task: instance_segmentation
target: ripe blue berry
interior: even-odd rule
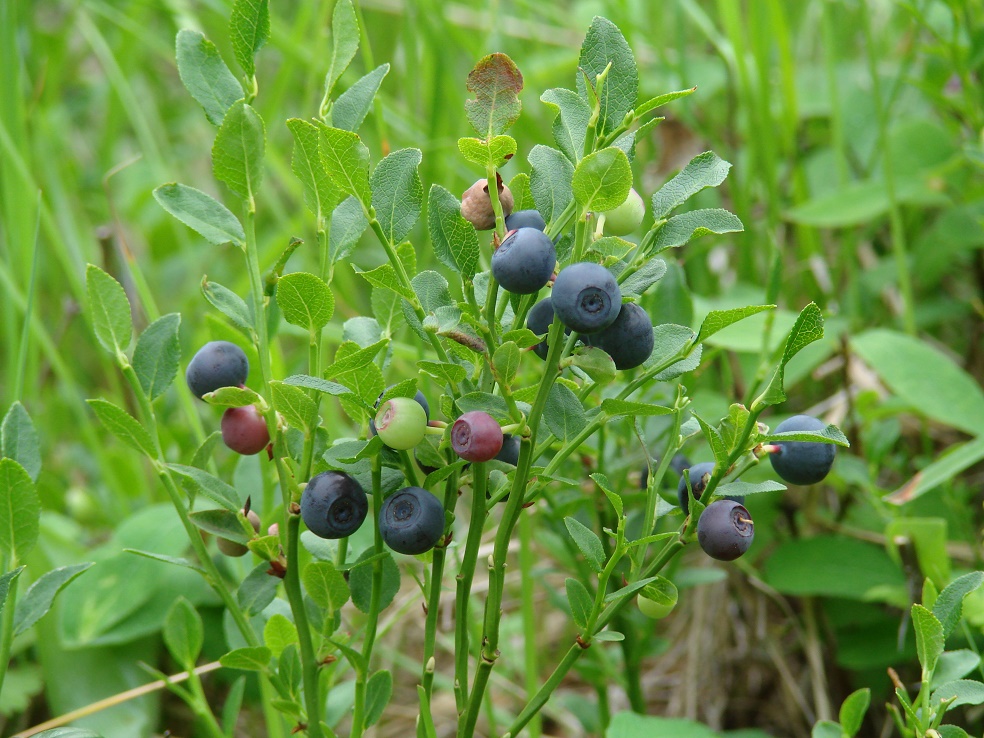
[[[339,471],[328,471],[317,475],[309,481],[302,493],[301,500],[301,515],[305,524],[316,536],[327,539],[337,539],[349,536],[361,526],[367,516],[368,508],[367,495],[361,486],[349,475]]]
[[[443,536],[445,524],[444,508],[439,499],[428,491],[419,487],[407,487],[398,491],[384,501],[379,514],[379,531],[385,543],[394,551],[409,555],[421,554],[433,548]]]
[[[835,457],[836,449],[834,445],[817,442],[799,441],[779,441],[774,444],[776,450],[770,454],[770,460],[776,473],[786,482],[799,485],[809,485],[817,483],[824,479],[830,471]],[[824,422],[814,417],[806,415],[796,415],[779,424],[775,429],[776,433],[800,431],[819,431],[826,427]]]
[[[542,231],[528,227],[523,227],[509,234],[492,255],[491,270],[495,279],[506,291],[516,294],[534,294],[549,282],[556,264],[556,249],[552,241]]]
[[[250,405],[243,407],[230,407],[224,413],[221,420],[221,431],[223,441],[228,448],[242,455],[254,455],[266,448],[270,442],[270,437],[265,419],[260,415],[255,406]]]
[[[527,227],[534,228],[541,231],[545,230],[546,224],[542,215],[535,209],[515,211],[505,219],[505,226],[507,231],[517,230],[522,227]]]
[[[751,545],[754,537],[754,525],[747,509],[742,505],[732,500],[723,499],[714,502],[705,509],[698,522],[697,531],[698,543],[706,554],[717,560],[731,561],[743,555]]]
[[[617,370],[625,370],[641,366],[652,354],[654,346],[653,324],[648,314],[635,303],[627,303],[622,305],[617,317],[609,326],[596,333],[587,336],[586,340],[589,345],[602,349],[612,357]]]
[[[565,267],[557,276],[551,295],[553,309],[565,325],[575,331],[588,334],[600,331],[613,323],[621,311],[621,293],[615,278],[604,266],[591,262],[579,262]]]
[[[459,457],[468,461],[477,462],[489,461],[497,456],[503,446],[503,434],[500,426],[497,421],[488,414],[482,411],[469,411],[460,416],[454,423],[451,430],[450,438],[452,448]]]
[[[375,425],[377,433],[384,444],[396,450],[408,450],[414,447],[424,439],[427,422],[427,417],[422,406],[412,399],[403,397],[394,397],[382,404],[375,417]]]
[[[520,450],[521,437],[510,434],[504,434],[502,446],[499,452],[494,459],[513,466],[518,466]]]
[[[193,394],[199,398],[222,387],[237,386],[244,384],[248,375],[249,367],[248,359],[242,349],[235,344],[225,341],[214,341],[206,344],[196,353],[189,363],[186,373],[186,381]]]
[[[711,474],[715,466],[714,462],[702,462],[689,467],[689,479],[694,498],[699,498],[706,487],[705,475]],[[690,495],[688,491],[686,478],[682,473],[678,485],[678,498],[679,504],[685,515],[689,513],[689,507]]]

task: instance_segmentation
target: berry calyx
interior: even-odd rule
[[[240,347],[228,341],[214,341],[205,344],[193,357],[189,363],[186,372],[186,381],[191,392],[200,399],[206,394],[223,387],[244,385],[250,369],[248,359]]]
[[[445,525],[444,508],[439,499],[428,491],[419,487],[408,487],[399,490],[384,501],[379,514],[379,531],[386,545],[396,552],[411,555],[421,554],[433,548],[442,538]]]
[[[487,413],[480,411],[469,411],[460,416],[452,426],[450,436],[452,448],[460,458],[473,462],[484,462],[495,458],[502,448],[503,444],[503,432],[498,422]]]
[[[223,414],[220,425],[223,441],[228,448],[242,455],[254,455],[266,448],[270,442],[269,431],[265,420],[254,405],[242,407],[229,407]]]
[[[754,524],[748,511],[743,505],[732,500],[723,499],[711,503],[703,512],[698,522],[697,533],[698,543],[707,555],[718,560],[731,561],[743,555],[751,545],[754,537]]]
[[[364,521],[368,512],[368,500],[365,491],[349,474],[336,471],[327,471],[313,477],[304,488],[301,498],[300,513],[305,524],[316,536],[326,539],[337,539],[346,537],[357,531]]]

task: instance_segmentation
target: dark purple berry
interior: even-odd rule
[[[776,448],[770,455],[770,460],[775,471],[783,480],[791,484],[802,485],[810,485],[822,481],[830,471],[835,457],[836,447],[831,444],[803,441],[778,441],[773,444]],[[806,415],[796,415],[782,422],[775,428],[775,433],[802,431],[819,431],[827,427],[824,422],[814,417]]]
[[[482,411],[469,411],[460,416],[454,423],[451,430],[450,438],[452,448],[460,458],[473,462],[482,462],[492,460],[500,451],[503,444],[503,432],[497,421],[488,414]]]
[[[542,335],[548,333],[554,318],[554,313],[551,298],[548,296],[534,305],[530,310],[527,317],[527,328],[537,335]],[[549,348],[546,338],[532,348],[541,359],[546,360]],[[570,328],[565,328],[565,334],[570,335]]]
[[[507,231],[516,230],[523,227],[527,227],[534,228],[541,231],[545,230],[546,224],[542,215],[536,209],[529,209],[514,212],[505,219],[505,226]]]
[[[702,462],[689,467],[689,479],[694,498],[699,498],[706,487],[706,481],[704,477],[713,472],[715,465],[713,462]],[[682,473],[678,485],[678,496],[679,504],[685,515],[689,513],[689,507],[690,495],[688,491],[686,478]]]
[[[754,525],[747,509],[739,503],[732,500],[723,499],[711,503],[703,512],[698,522],[697,531],[698,543],[706,554],[717,560],[732,561],[744,554],[751,546],[754,536]]]
[[[552,241],[541,231],[534,228],[525,227],[509,233],[492,255],[491,270],[494,277],[505,290],[514,294],[534,294],[549,282],[556,264],[556,249]]]
[[[308,482],[301,496],[301,515],[305,524],[316,536],[327,539],[337,539],[349,536],[361,526],[368,513],[368,502],[366,494],[362,487],[349,475],[339,471],[328,471],[317,475]]]
[[[551,295],[553,308],[564,325],[580,333],[588,334],[597,332],[611,325],[618,316],[621,309],[621,293],[614,276],[602,265],[591,262],[579,262],[565,267],[557,276]]]
[[[396,552],[411,555],[421,554],[433,548],[441,539],[444,533],[445,521],[444,508],[439,499],[428,491],[419,487],[409,487],[399,490],[384,501],[379,514],[379,531],[386,545]]]
[[[588,344],[601,349],[610,355],[618,370],[632,369],[643,364],[652,354],[654,346],[653,324],[648,314],[635,303],[627,303],[622,305],[617,317],[609,326],[596,333],[588,335],[585,339]]]
[[[521,437],[510,434],[504,434],[502,447],[494,459],[513,466],[518,466],[519,457],[520,451]]]
[[[196,397],[201,398],[206,394],[223,387],[244,385],[250,368],[248,360],[242,349],[235,344],[225,341],[214,341],[206,344],[196,353],[189,363],[186,373],[186,380],[189,388]]]
[[[242,455],[254,455],[266,448],[270,442],[270,438],[266,421],[259,413],[254,405],[242,407],[230,407],[224,413],[221,420],[221,431],[223,441],[228,448]]]

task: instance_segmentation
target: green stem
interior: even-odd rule
[[[487,514],[485,500],[487,485],[487,462],[475,462],[472,466],[472,505],[465,548],[460,569],[456,579],[455,642],[455,695],[459,713],[464,710],[468,701],[469,657],[468,611],[472,584],[476,567],[483,529]]]
[[[533,570],[534,561],[533,542],[533,528],[532,517],[528,515],[521,515],[518,526],[520,545],[519,556],[521,591],[521,611],[523,627],[525,688],[528,699],[533,699],[537,689],[539,668],[539,650],[542,646],[537,631],[537,617],[534,599],[535,592]],[[528,731],[531,738],[538,738],[543,730],[538,715],[531,723]]]
[[[2,623],[0,623],[0,694],[2,694],[3,683],[9,666],[13,638],[14,622],[19,580],[19,576],[9,583],[9,587],[2,615]],[[11,556],[8,567],[7,557],[4,555],[2,563],[4,573],[16,569],[16,556]]]

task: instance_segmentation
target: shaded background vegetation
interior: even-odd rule
[[[697,85],[697,93],[666,108],[668,118],[636,150],[636,187],[646,197],[694,154],[711,148],[735,166],[724,186],[698,204],[728,206],[745,222],[745,233],[688,245],[645,306],[658,321],[695,325],[708,309],[764,302],[768,279],[781,279],[775,334],[782,335],[801,306],[814,299],[827,313],[827,337],[791,365],[784,413],[809,411],[841,425],[853,443],[824,485],[754,502],[760,540],[739,571],[685,556],[674,578],[688,589],[677,612],[644,643],[644,685],[651,712],[697,717],[718,728],[757,725],[779,735],[803,735],[854,687],[872,686],[877,707],[891,688],[884,668],[911,669],[914,656],[903,607],[925,574],[979,568],[984,445],[984,197],[981,80],[984,63],[984,9],[978,0],[899,3],[766,0],[458,3],[367,0],[359,4],[365,39],[343,86],[385,61],[392,67],[362,134],[374,158],[407,145],[423,149],[422,180],[462,192],[477,176],[458,156],[456,140],[469,132],[463,113],[465,75],[478,58],[494,50],[510,54],[525,75],[524,113],[513,131],[521,149],[506,173],[526,171],[525,153],[550,139],[551,111],[536,98],[546,88],[573,85],[579,43],[593,15],[602,13],[621,27],[641,64],[641,98]],[[199,296],[202,274],[245,294],[249,284],[235,257],[207,245],[161,210],[150,193],[160,182],[187,181],[220,197],[207,154],[214,132],[181,85],[173,61],[177,29],[198,28],[223,49],[229,2],[0,2],[0,284],[5,298],[0,320],[3,407],[20,398],[38,425],[44,450],[42,541],[31,562],[32,572],[115,553],[152,526],[163,496],[150,470],[94,423],[83,398],[104,396],[125,404],[127,395],[108,357],[97,349],[84,313],[84,264],[97,263],[125,283],[140,326],[166,312],[181,312],[183,353],[230,333]],[[168,580],[168,586],[89,632],[51,616],[15,646],[15,663],[0,706],[14,729],[148,680],[134,660],[156,663],[168,592],[188,585]],[[259,55],[257,108],[268,123],[267,179],[257,220],[262,261],[271,264],[293,235],[313,241],[313,230],[290,166],[290,135],[282,120],[315,115],[321,98],[332,3],[273,3],[271,44]],[[754,382],[764,323],[753,318],[716,337],[688,385],[704,417],[719,417]],[[547,729],[558,736],[599,732],[595,684],[619,670],[617,655],[588,662],[547,711]],[[162,400],[172,457],[189,458],[210,418],[180,389]],[[368,312],[368,292],[350,267],[343,266],[332,283],[341,320]],[[127,707],[112,720],[131,736],[157,725],[160,704],[151,699]],[[390,618],[389,660],[413,667],[414,630]],[[284,332],[274,371],[290,374],[305,358],[303,338]],[[614,465],[629,490],[642,463],[642,451],[626,442]],[[547,535],[542,579],[560,576],[571,553]],[[525,677],[517,659],[496,685],[497,699],[510,700]],[[984,597],[968,603],[967,646],[982,639]],[[384,253],[367,241],[351,258],[363,269],[382,262]],[[34,259],[38,278],[26,351],[21,342]],[[248,486],[254,461],[224,460],[227,469]],[[421,264],[433,263],[420,225],[413,237]],[[290,268],[313,267],[318,255],[301,247]],[[395,361],[411,370],[416,349],[400,343]],[[546,652],[555,640],[549,616],[543,622]],[[611,689],[612,711],[626,705],[623,693]],[[208,595],[191,592],[208,613]],[[697,444],[694,461],[709,457]]]

